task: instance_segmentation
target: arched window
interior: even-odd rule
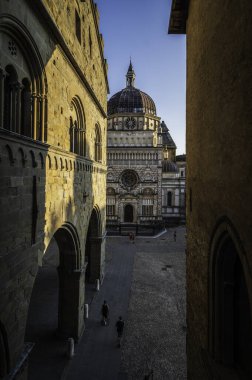
[[[69,128],[70,142],[70,151],[77,154],[81,156],[86,156],[86,134],[85,121],[84,110],[81,102],[79,98],[78,97],[74,97],[71,103],[70,110],[71,115],[70,116],[70,124]]]
[[[9,351],[7,335],[6,331],[2,323],[0,321],[0,377],[1,379],[5,377],[8,373],[10,369],[9,360]]]
[[[252,365],[251,361],[252,353],[252,319],[247,286],[243,266],[235,244],[226,232],[221,238],[214,256],[212,271],[211,286],[212,319],[211,333],[213,358],[222,366],[239,373],[243,374],[242,378],[252,379]]]
[[[30,81],[26,78],[24,78],[22,82],[23,86],[22,90],[21,91],[21,134],[30,137],[32,137],[31,123],[32,123],[31,112],[31,96]]]
[[[115,214],[116,200],[116,194],[114,189],[110,187],[108,188],[107,189],[107,198],[106,209],[106,213],[107,217],[116,215]]]
[[[5,20],[1,20],[1,26],[0,41],[3,51],[0,70],[0,128],[1,128],[41,141],[46,141],[47,137],[46,124],[47,126],[47,98],[46,100],[47,85],[43,63],[35,43],[28,35],[23,25],[15,23],[15,21],[11,20],[12,27],[10,30],[10,24],[7,15]],[[16,63],[10,63],[10,55],[18,58]]]
[[[18,80],[17,73],[15,69],[12,65],[7,65],[5,70],[4,91],[4,101],[3,105],[4,111],[4,120],[3,127],[8,130],[19,133],[18,129],[19,129],[17,117],[18,105],[18,94],[19,96],[18,87]]]
[[[173,192],[169,191],[167,193],[167,206],[170,207],[172,206],[172,193]]]
[[[101,132],[99,124],[96,124],[95,129],[95,161],[101,162],[102,160],[102,147]]]

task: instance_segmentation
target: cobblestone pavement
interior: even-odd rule
[[[142,379],[153,370],[153,380],[179,380],[186,379],[186,349],[185,345],[186,333],[186,320],[185,265],[185,227],[176,228],[178,241],[174,242],[173,236],[174,228],[157,239],[141,238],[136,239],[136,250],[129,308],[122,349],[121,364],[121,373],[125,373],[125,378],[135,380]]]
[[[74,358],[68,361],[66,357],[66,341],[57,340],[54,334],[57,324],[57,308],[52,300],[57,300],[57,286],[47,280],[47,287],[43,278],[35,294],[34,316],[31,320],[30,339],[36,342],[37,352],[35,349],[30,365],[29,380],[142,380],[153,369],[153,380],[186,380],[185,327],[185,228],[180,226],[177,230],[177,241],[172,240],[174,229],[170,229],[164,234],[157,238],[147,237],[137,237],[135,243],[131,243],[127,237],[108,237],[106,247],[106,275],[99,292],[96,292],[94,286],[87,286],[86,293],[86,303],[90,303],[89,317],[86,321],[86,328],[80,342],[76,345]],[[117,348],[115,323],[119,315],[122,315],[126,323],[121,349]],[[108,301],[111,311],[109,326],[104,327],[100,325],[101,316],[100,311],[104,298]],[[48,268],[56,273],[41,272],[41,274],[57,280],[56,270]],[[42,306],[47,302],[51,304],[49,308]],[[52,302],[47,301],[50,295]]]
[[[90,289],[87,289],[86,300],[91,300],[89,317],[86,321],[86,328],[80,342],[76,347],[76,354],[63,374],[62,379],[73,380],[117,380],[120,369],[120,357],[121,351],[117,347],[117,338],[115,324],[119,315],[126,316],[128,308],[132,276],[135,248],[127,238],[115,239],[109,238],[106,247],[106,274],[102,285],[99,292],[96,292],[95,297],[90,297]],[[108,326],[101,326],[101,307],[104,300],[106,300],[110,308],[110,322]]]
[[[153,380],[181,380],[186,379],[186,364],[185,341],[186,330],[185,319],[185,227],[176,228],[178,241],[174,242],[173,236],[174,228],[170,230],[158,238],[144,237],[146,238],[137,237],[134,244],[128,241],[127,237],[108,238],[106,247],[107,253],[107,273],[100,292],[96,294],[92,302],[90,315],[83,338],[77,347],[77,353],[66,372],[64,379],[71,380],[79,379],[92,380],[141,380],[153,370]],[[116,347],[115,322],[120,313],[124,318],[126,323],[121,350]],[[111,309],[110,326],[106,327],[100,327],[100,309],[103,299],[107,299]]]

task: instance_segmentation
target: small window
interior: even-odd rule
[[[167,206],[170,207],[172,206],[172,193],[173,192],[169,191],[167,193]]]
[[[75,9],[75,19],[76,35],[79,42],[81,43],[81,21],[78,13]]]
[[[109,205],[107,204],[106,208],[106,212],[108,216],[110,216],[115,215],[115,205]]]
[[[142,215],[145,216],[152,216],[153,214],[153,205],[143,205],[142,208]]]

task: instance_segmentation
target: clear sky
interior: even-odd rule
[[[108,75],[110,90],[109,98],[126,86],[125,76],[131,59],[136,76],[135,87],[149,94],[156,104],[157,114],[166,123],[177,146],[177,154],[185,153],[185,97],[186,75],[186,35],[168,35],[168,28],[171,0],[96,0],[100,14],[100,31],[103,35],[105,42],[105,54],[109,67]]]

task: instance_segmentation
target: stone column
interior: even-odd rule
[[[12,82],[10,85],[10,131],[16,132],[16,87],[17,83],[16,82]]]
[[[91,238],[90,239],[90,254],[89,258],[90,274],[90,282],[94,283],[96,279],[98,279],[102,282],[103,275],[102,262],[103,250],[104,246],[103,241],[104,241],[103,237],[93,237]]]
[[[45,112],[45,100],[43,94],[39,99],[39,126],[37,139],[41,141],[44,141],[44,130]]]
[[[16,95],[15,100],[16,115],[15,120],[15,132],[20,134],[21,132],[21,93],[23,86],[18,83],[16,83],[15,87],[15,91]]]
[[[37,138],[37,97],[36,93],[32,93],[32,132],[31,137],[36,140]]]
[[[0,128],[4,128],[3,122],[4,114],[4,87],[5,73],[3,69],[0,69]]]
[[[59,294],[58,317],[58,327],[60,335],[67,337],[73,337],[76,341],[80,338],[83,332],[84,328],[84,275],[85,271],[84,268],[77,270],[69,271],[65,268],[60,266],[58,267],[59,281]]]

